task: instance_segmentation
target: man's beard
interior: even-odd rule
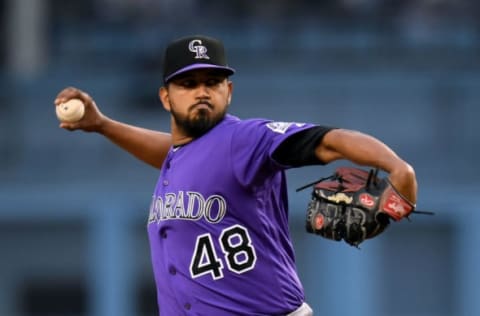
[[[188,115],[184,116],[174,111],[172,106],[171,110],[171,114],[176,124],[183,132],[187,136],[194,138],[198,138],[206,133],[215,126],[225,117],[226,113],[226,109],[219,113],[211,116],[206,109],[201,109],[197,110],[197,114],[192,118]]]

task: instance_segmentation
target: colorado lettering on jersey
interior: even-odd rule
[[[224,217],[226,213],[226,201],[221,195],[212,195],[205,198],[201,193],[188,191],[179,191],[176,193],[166,193],[163,197],[154,195],[150,207],[148,223],[160,222],[160,221],[177,219],[199,221],[197,220],[203,219],[213,224],[219,223]]]

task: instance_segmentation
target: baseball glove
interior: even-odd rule
[[[402,196],[392,185],[387,178],[380,179],[377,175],[378,169],[367,171],[353,167],[338,167],[333,175],[298,189],[298,191],[310,186],[314,185],[312,197],[307,209],[306,222],[306,230],[310,233],[320,235],[325,238],[338,241],[343,240],[347,243],[356,247],[366,239],[372,238],[383,232],[388,226],[391,220],[398,221],[405,217],[414,211],[415,206]]]

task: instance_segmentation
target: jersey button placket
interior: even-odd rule
[[[176,271],[175,267],[171,266],[169,268],[169,273],[172,275],[176,275]]]
[[[191,304],[189,303],[185,303],[184,306],[185,310],[190,310],[191,308]]]
[[[170,169],[173,152],[170,152],[167,157],[166,159],[165,168],[165,172],[163,174],[164,177],[168,177],[169,173],[169,169]],[[169,181],[166,179],[164,179],[162,183],[164,187],[169,185]]]

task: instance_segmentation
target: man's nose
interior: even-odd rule
[[[209,89],[207,85],[202,83],[200,84],[199,84],[196,90],[197,90],[197,98],[202,98],[209,97]]]

